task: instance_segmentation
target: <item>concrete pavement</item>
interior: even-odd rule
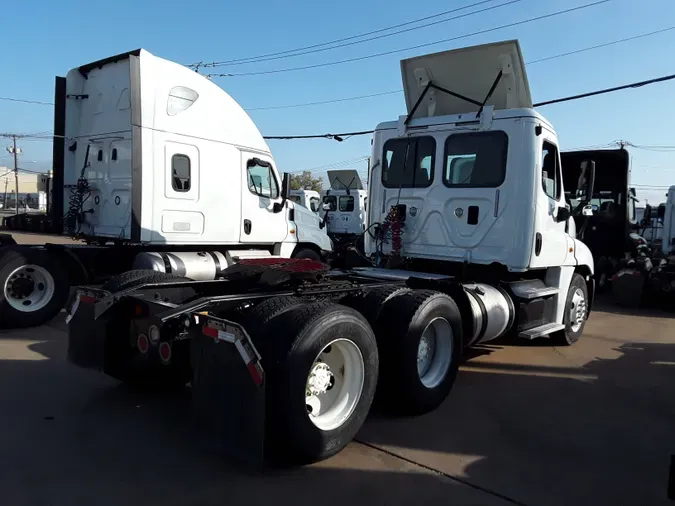
[[[130,392],[104,376],[66,364],[64,322],[35,329],[0,333],[0,500],[3,505],[169,505],[262,504],[286,502],[331,504],[553,505],[614,504],[669,505],[665,497],[669,456],[675,452],[675,319],[659,313],[643,316],[620,315],[611,308],[593,313],[582,341],[570,348],[553,348],[544,343],[498,344],[477,349],[463,367],[450,398],[435,413],[412,419],[390,419],[374,414],[349,449],[329,461],[303,469],[272,473],[264,477],[242,474],[217,458],[207,445],[193,438],[188,395],[149,397]]]

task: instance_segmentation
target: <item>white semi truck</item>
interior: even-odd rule
[[[2,237],[0,252],[0,327],[39,325],[54,317],[64,307],[71,285],[103,282],[111,276],[133,269],[148,269],[198,280],[213,279],[239,258],[274,257],[325,258],[332,246],[315,213],[287,199],[288,176],[280,177],[268,145],[251,119],[226,92],[207,79],[185,67],[138,50],[79,67],[56,79],[54,145],[54,221],[62,224],[63,233],[87,240],[88,244],[49,244],[39,247],[17,246],[9,236]]]
[[[314,190],[300,189],[298,190],[291,190],[289,199],[299,205],[303,206],[319,216],[321,213],[321,200],[319,192]]]
[[[533,108],[523,59],[517,40],[410,58],[400,62],[408,114],[395,121],[379,124],[374,132],[368,191],[368,220],[374,233],[365,235],[365,255],[373,265],[351,270],[330,270],[326,265],[306,259],[245,259],[226,269],[218,281],[156,280],[125,289],[115,279],[100,289],[81,286],[69,307],[69,361],[83,367],[94,368],[135,386],[183,387],[190,381],[196,414],[216,434],[213,440],[226,454],[258,465],[267,462],[305,464],[327,458],[345,448],[363,424],[376,394],[384,407],[398,413],[419,414],[433,410],[450,395],[464,348],[509,335],[524,339],[545,338],[553,345],[572,345],[581,337],[594,300],[594,269],[591,251],[575,237],[575,224],[564,196],[558,138],[552,125]],[[594,161],[584,159],[575,197],[585,204],[592,195]]]

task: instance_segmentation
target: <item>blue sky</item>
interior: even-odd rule
[[[3,23],[3,39],[12,43],[3,54],[0,96],[52,102],[54,75],[64,75],[70,68],[141,46],[158,56],[186,64],[201,61],[219,61],[282,51],[366,32],[471,4],[477,0],[431,1],[408,3],[385,0],[344,0],[338,3],[305,0],[240,2],[120,0],[108,6],[76,0],[64,3],[40,0],[13,5],[10,20]],[[675,26],[675,2],[671,0],[612,0],[604,4],[536,22],[391,55],[322,68],[266,75],[213,78],[246,109],[337,99],[401,89],[399,59],[463,46],[519,38],[526,62]],[[653,86],[541,108],[541,112],[555,125],[563,149],[605,144],[620,139],[647,146],[675,145],[675,80]],[[675,29],[661,34],[532,65],[527,70],[534,101],[541,101],[674,73]],[[215,69],[204,72],[253,72],[316,64],[391,50],[458,36],[584,4],[592,0],[523,0],[488,12],[378,40],[294,58]],[[402,93],[324,105],[249,112],[265,135],[322,133],[366,130],[406,112]],[[338,142],[327,140],[269,141],[280,170],[291,171],[319,167],[369,155],[370,139],[367,135]],[[34,133],[52,131],[52,107],[0,100],[0,132]],[[675,151],[633,149],[633,183],[660,186],[675,184]],[[21,166],[33,170],[50,166],[51,142],[39,139],[24,139]],[[665,191],[641,188],[637,196],[655,203],[662,201]],[[0,151],[0,165],[10,165],[11,159]],[[502,4],[510,0],[497,0],[471,10]],[[352,166],[364,171],[365,161]]]

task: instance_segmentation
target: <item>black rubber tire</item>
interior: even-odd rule
[[[572,278],[566,299],[565,308],[563,315],[563,323],[566,325],[564,329],[551,334],[551,342],[556,346],[569,346],[577,342],[583,333],[585,327],[586,319],[576,333],[572,329],[572,325],[570,321],[570,313],[569,309],[571,305],[573,296],[578,287],[582,290],[587,306],[588,304],[588,291],[586,283],[583,277],[579,274],[575,273]]]
[[[144,391],[170,391],[184,388],[193,376],[190,361],[190,347],[187,341],[172,344],[172,361],[169,365],[155,364],[140,367],[133,359],[135,351],[127,339],[118,340],[120,336],[128,336],[129,332],[128,320],[129,314],[123,303],[110,318],[106,334],[108,342],[106,346],[106,373],[133,389]],[[101,288],[114,293],[147,283],[156,283],[164,281],[190,281],[189,279],[178,275],[150,270],[132,270],[120,274],[109,279]],[[195,295],[194,288],[181,288],[170,291],[169,298],[171,302],[180,303]]]
[[[309,259],[317,261],[321,261],[321,257],[319,253],[311,248],[301,248],[293,253],[292,258],[299,259]]]
[[[344,297],[340,302],[342,304],[352,308],[360,312],[367,320],[377,335],[378,335],[377,325],[378,317],[385,303],[395,297],[411,291],[410,288],[403,286],[385,286],[374,288],[365,292],[360,292],[356,294],[350,294]]]
[[[376,388],[379,364],[377,346],[373,331],[362,315],[350,308],[330,302],[319,302],[291,306],[269,320],[260,330],[254,341],[262,357],[262,363],[267,375],[266,408],[266,439],[271,463],[279,466],[311,464],[328,458],[338,453],[350,443],[363,424],[371,406]],[[342,426],[330,431],[320,430],[311,422],[305,404],[305,391],[308,374],[316,357],[323,348],[334,339],[347,336],[360,349],[364,362],[364,384],[358,403],[350,416]]]
[[[378,317],[377,327],[381,367],[378,385],[378,399],[387,409],[401,414],[420,415],[436,409],[448,396],[454,384],[463,351],[463,334],[461,314],[456,304],[448,295],[430,290],[414,290],[391,298],[385,303]],[[417,370],[417,351],[422,334],[429,323],[436,317],[441,317],[447,320],[452,331],[452,356],[446,375],[436,387],[428,388],[422,383]]]
[[[70,282],[67,272],[48,251],[35,248],[19,248],[9,246],[0,250],[0,328],[22,328],[42,325],[56,317],[65,306],[70,290]],[[27,264],[37,265],[47,270],[54,280],[54,294],[48,303],[42,308],[33,312],[21,312],[10,306],[5,298],[5,285],[10,274],[16,269]]]

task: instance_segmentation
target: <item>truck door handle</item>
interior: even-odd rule
[[[251,232],[252,224],[250,220],[246,219],[244,221],[244,231],[246,235],[249,235]]]

